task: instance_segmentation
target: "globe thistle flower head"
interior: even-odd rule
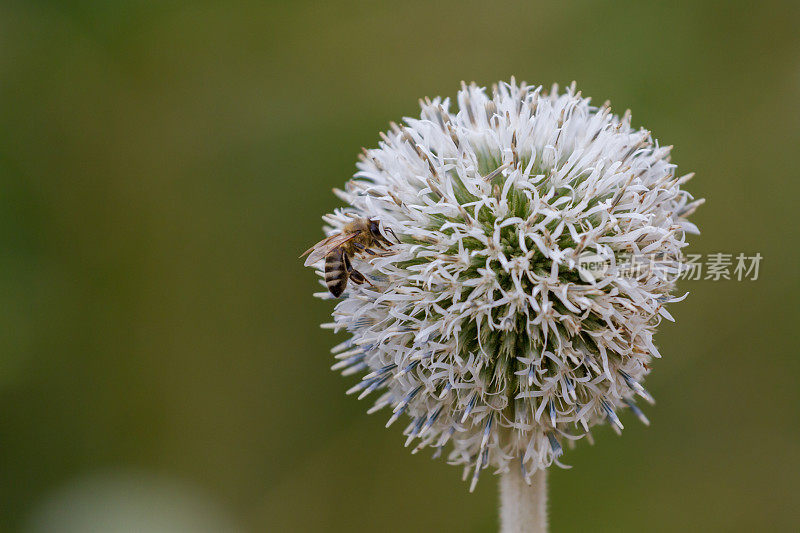
[[[328,236],[340,231],[354,217],[370,217],[399,238],[389,254],[357,256],[352,262],[372,284],[350,284],[333,311],[332,329],[347,332],[349,338],[333,350],[337,361],[333,368],[345,375],[363,373],[362,379],[347,392],[360,397],[377,396],[370,413],[386,408],[389,424],[408,419],[405,444],[415,451],[431,446],[439,456],[446,448],[449,463],[462,465],[473,489],[481,471],[492,466],[498,473],[520,464],[525,477],[558,461],[564,445],[585,436],[599,423],[623,430],[622,408],[648,423],[635,400],[653,401],[641,384],[654,357],[660,357],[652,336],[662,318],[672,319],[663,305],[679,299],[671,296],[687,233],[698,232],[687,218],[700,203],[680,187],[692,176],[677,177],[669,158],[670,147],[660,146],[646,130],[631,128],[629,112],[619,117],[606,105],[595,107],[572,86],[562,93],[512,82],[487,89],[463,84],[454,107],[448,99],[423,100],[419,118],[406,118],[403,125],[393,124],[376,149],[363,151],[355,177],[336,193],[348,206],[324,217]],[[640,257],[657,258],[666,268],[636,270],[629,267]]]

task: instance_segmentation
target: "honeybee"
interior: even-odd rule
[[[300,257],[310,254],[305,261],[303,266],[310,266],[324,257],[325,261],[324,269],[326,286],[333,296],[338,297],[344,292],[348,279],[357,284],[370,283],[364,275],[352,267],[351,258],[357,254],[364,253],[375,256],[381,256],[386,249],[393,244],[381,233],[379,221],[366,218],[357,218],[344,226],[341,232],[322,240],[303,253]],[[397,239],[393,231],[387,228],[387,232]]]

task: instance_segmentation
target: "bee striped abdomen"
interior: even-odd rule
[[[344,292],[347,284],[348,275],[345,263],[344,252],[341,248],[337,248],[325,257],[325,279],[326,285],[333,296],[338,297]]]

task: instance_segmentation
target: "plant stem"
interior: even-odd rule
[[[502,475],[500,483],[500,517],[501,533],[546,533],[548,529],[547,514],[547,495],[546,470],[537,470],[531,477],[531,485],[527,484],[523,478],[520,466],[517,462],[512,462],[510,471]]]

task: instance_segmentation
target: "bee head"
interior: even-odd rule
[[[368,221],[368,229],[372,236],[378,238],[382,237],[380,229],[380,225],[378,220],[373,219]]]
[[[372,237],[385,244],[389,245],[394,244],[381,232],[380,223],[377,219],[369,219],[368,222],[368,228],[370,233]],[[389,233],[397,239],[397,238],[393,231],[389,228],[384,228],[384,232],[385,231]]]

